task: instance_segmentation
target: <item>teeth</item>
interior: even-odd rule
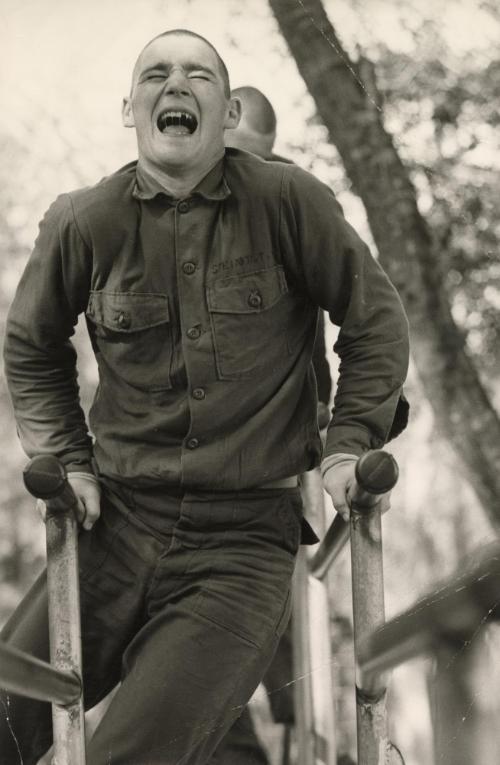
[[[157,123],[158,129],[163,132],[170,127],[185,127],[191,134],[197,129],[197,118],[186,112],[179,110],[168,110],[161,113],[158,118]]]

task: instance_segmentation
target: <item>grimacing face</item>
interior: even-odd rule
[[[207,170],[224,154],[224,129],[238,126],[240,112],[239,100],[226,97],[224,83],[215,52],[202,40],[188,35],[176,34],[156,38],[143,50],[135,67],[131,95],[124,99],[122,113],[124,126],[135,127],[140,161],[146,166],[178,174]]]

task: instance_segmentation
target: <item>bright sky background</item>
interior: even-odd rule
[[[128,91],[132,66],[143,44],[164,29],[180,26],[198,31],[213,42],[227,62],[233,86],[250,83],[264,91],[274,105],[279,119],[276,151],[290,155],[290,146],[304,143],[304,123],[314,108],[271,14],[267,0],[57,0],[0,0],[0,98],[2,105],[2,132],[14,137],[21,149],[13,175],[30,196],[31,218],[22,222],[22,237],[32,241],[38,219],[57,193],[94,182],[136,156],[134,132],[121,127],[120,109],[122,96]],[[488,50],[498,48],[498,28],[480,8],[481,0],[414,0],[414,4],[395,0],[324,0],[326,8],[344,44],[355,56],[357,43],[367,50],[381,40],[393,49],[411,50],[414,43],[410,32],[424,17],[435,21],[458,55],[466,50],[486,58]],[[355,225],[364,226],[360,203],[350,197],[341,199]],[[324,145],[325,132],[319,127],[313,138]],[[314,171],[326,181],[329,171],[327,159],[324,177],[319,163]],[[20,207],[18,215],[27,215]]]
[[[277,54],[285,49],[269,10],[267,0],[93,0],[0,0],[0,68],[2,72],[1,95],[7,126],[20,135],[27,129],[44,150],[51,141],[50,133],[38,135],[38,116],[49,116],[63,126],[66,139],[87,146],[89,137],[96,142],[96,156],[110,156],[112,170],[115,157],[127,161],[134,150],[134,135],[120,128],[120,99],[128,89],[131,68],[138,52],[146,41],[163,29],[182,25],[204,34],[219,48],[228,65],[234,85],[249,83],[263,89],[275,105],[279,118],[280,140],[297,140],[302,128],[294,112],[294,104],[303,99],[304,89],[293,62]],[[497,47],[496,30],[489,17],[480,11],[480,0],[419,0],[415,12],[407,4],[381,0],[328,0],[325,4],[344,42],[353,44],[358,41],[365,46],[376,40],[383,40],[392,48],[412,48],[409,31],[421,17],[438,18],[445,11],[440,27],[457,52],[467,49]]]

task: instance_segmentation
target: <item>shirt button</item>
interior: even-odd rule
[[[180,213],[187,213],[189,209],[189,202],[185,201],[180,201],[177,208]]]
[[[201,330],[197,327],[192,327],[188,329],[186,335],[187,333],[188,338],[193,340],[199,338],[201,334]]]
[[[194,399],[199,400],[203,400],[205,397],[205,390],[202,388],[195,388],[192,394]]]
[[[121,329],[127,329],[130,327],[131,321],[130,316],[126,313],[122,312],[117,316],[116,321]]]
[[[262,296],[258,290],[252,290],[248,297],[248,305],[252,308],[256,309],[262,307]]]
[[[187,275],[191,275],[195,272],[196,268],[196,264],[192,262],[187,262],[183,264],[182,268],[183,272]]]
[[[199,445],[199,443],[198,439],[194,438],[190,438],[187,443],[187,447],[192,450],[196,449]]]

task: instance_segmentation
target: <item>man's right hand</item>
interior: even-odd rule
[[[335,510],[341,515],[345,522],[349,522],[353,492],[356,486],[356,458],[351,461],[346,460],[331,468],[324,474],[323,481],[324,487],[331,497]],[[379,495],[377,502],[382,515],[390,509],[391,491]]]
[[[68,481],[74,492],[77,498],[76,515],[77,521],[82,525],[85,530],[90,530],[99,517],[100,513],[100,498],[101,492],[99,483],[93,474],[80,472],[68,472]],[[45,503],[41,500],[37,500],[37,508],[45,523],[46,517],[46,508]]]

